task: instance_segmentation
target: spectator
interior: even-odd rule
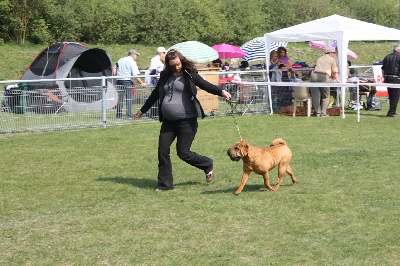
[[[221,68],[222,66],[222,60],[219,58],[212,61],[212,63],[213,67],[217,67]]]
[[[158,108],[159,102],[157,101],[152,107],[150,113],[150,118],[157,119],[158,117]],[[162,68],[161,72],[164,68],[165,62],[165,53],[163,52],[159,54],[159,58],[162,64]],[[151,77],[153,86],[155,86],[159,79],[158,77]],[[156,49],[162,51],[163,51],[163,47]],[[157,69],[157,74],[159,74],[158,70]]]
[[[119,76],[121,78],[117,78],[117,85],[120,85],[122,88],[118,90],[118,96],[117,111],[116,118],[122,118],[122,112],[124,96],[126,99],[126,115],[127,119],[133,119],[132,108],[132,92],[134,85],[130,76],[136,76],[141,75],[136,63],[137,56],[140,54],[135,50],[133,49],[128,52],[128,56],[119,59],[115,66],[113,68],[113,75]],[[141,84],[144,87],[148,85],[140,79],[138,76],[135,80]]]
[[[283,74],[283,76],[290,76],[288,75],[295,77],[295,74],[292,68],[292,64],[290,59],[288,55],[287,54],[287,49],[284,47],[278,47],[277,51],[278,55],[278,61],[279,65],[281,65],[282,70],[285,70]],[[288,74],[289,73],[291,74]]]
[[[150,74],[151,72],[149,68],[147,68],[144,73],[146,77],[145,77],[144,81],[146,84],[150,84],[152,83],[151,80]]]
[[[393,47],[393,52],[387,55],[383,60],[383,64],[381,68],[382,70],[382,74],[385,83],[400,84],[400,43],[398,43]],[[400,96],[400,88],[389,87],[387,88],[389,100],[389,108],[387,116],[394,118],[399,116],[396,111]]]
[[[224,71],[228,71],[229,70],[229,66],[228,62],[225,62],[223,66],[222,67],[223,72]]]
[[[278,52],[276,51],[271,51],[270,54],[269,70],[273,70],[269,72],[269,76],[271,81],[280,82],[282,81],[282,73],[281,68],[278,61]]]
[[[163,47],[158,47],[156,51],[156,55],[151,59],[149,70],[150,68],[150,75],[156,75],[160,73],[164,68],[164,64],[161,59],[161,55],[166,55],[164,54],[168,51]],[[152,85],[155,86],[157,82],[157,78],[156,77],[152,77],[151,80]]]
[[[330,78],[340,82],[338,74],[338,70],[334,56],[336,52],[333,48],[327,48],[324,55],[318,58],[316,64],[315,68],[311,75],[310,80],[312,82],[330,83]],[[329,116],[326,112],[329,103],[330,93],[330,87],[316,87],[312,88],[311,87],[312,104],[314,111],[315,109],[313,116],[321,117],[325,117]]]
[[[249,67],[249,65],[248,61],[243,60],[242,62],[241,60],[241,63],[239,67],[240,70],[242,71],[246,70],[247,67]]]
[[[269,70],[275,70],[279,68],[278,56],[278,52],[276,51],[271,51],[270,53],[270,57]]]
[[[278,47],[277,51],[278,55],[278,60],[279,64],[284,64],[283,68],[284,67],[291,68],[292,66],[292,64],[288,55],[287,54],[287,49],[284,47]]]
[[[231,70],[237,70],[239,67],[239,58],[232,58],[230,62],[230,66],[229,64]]]
[[[331,87],[330,90],[330,95],[328,104],[328,108],[331,108],[333,104],[334,105],[338,105],[339,101],[338,95],[339,95],[338,91],[340,90],[340,87]],[[338,69],[338,75],[340,78],[340,73],[341,71],[339,62],[338,49],[336,45],[335,49],[334,60],[335,58],[336,65]],[[346,73],[348,69],[346,67]],[[351,91],[351,88],[350,89]]]
[[[292,64],[290,59],[287,53],[287,49],[284,47],[278,47],[277,51],[278,55],[278,63],[279,67],[278,68],[282,70],[281,80],[282,82],[286,82],[290,81],[294,78],[296,78],[296,76],[292,68]],[[282,86],[278,88],[277,93],[277,98],[278,102],[277,106],[279,106],[279,108],[288,106],[292,105],[292,99],[293,87],[289,86]],[[279,78],[276,79],[279,80]]]

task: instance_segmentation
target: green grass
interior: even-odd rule
[[[199,130],[193,145],[193,151],[213,157],[217,177],[207,186],[203,172],[177,159],[174,144],[171,149],[176,190],[162,193],[155,193],[157,170],[157,146],[159,123],[132,124],[128,126],[69,131],[0,136],[0,148],[3,154],[0,166],[0,265],[400,265],[400,248],[398,244],[400,207],[398,174],[400,169],[398,162],[399,152],[396,130],[400,128],[400,119],[385,118],[387,104],[383,111],[362,111],[361,123],[357,123],[355,111],[346,111],[346,117],[312,118],[262,115],[235,117],[243,137],[253,145],[267,147],[277,136],[286,140],[293,153],[292,167],[298,180],[293,186],[287,174],[277,192],[266,191],[260,176],[252,174],[240,197],[232,194],[240,184],[242,163],[230,161],[225,151],[240,139],[232,117],[209,118],[199,121]],[[271,171],[272,185],[276,182],[277,170]]]

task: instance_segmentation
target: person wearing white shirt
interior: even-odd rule
[[[150,71],[150,75],[156,75],[160,73],[164,68],[164,64],[161,60],[161,55],[165,54],[168,51],[163,47],[158,47],[156,53],[156,54],[151,60],[149,69]],[[155,86],[157,82],[157,78],[153,77],[152,78],[152,85]]]
[[[165,54],[168,51],[163,47],[158,47],[156,51],[156,55],[151,59],[149,70],[150,70],[150,75],[157,75],[161,73],[164,70]],[[158,118],[158,100],[153,106],[151,109],[150,116],[151,118],[156,119]],[[151,77],[151,82],[150,84],[155,87],[159,79],[158,77]],[[162,57],[164,58],[162,60],[161,56]]]
[[[127,119],[133,119],[132,108],[132,92],[134,85],[131,77],[140,75],[140,72],[137,66],[136,60],[139,53],[133,49],[128,52],[128,56],[119,59],[115,66],[113,68],[113,75],[116,75],[122,78],[117,78],[117,85],[119,85],[123,88],[118,89],[118,96],[117,111],[116,118],[122,118],[122,113],[124,96],[126,99],[126,115]],[[144,88],[148,85],[140,79],[142,78],[136,77],[136,81],[140,83]]]
[[[144,80],[146,84],[151,84],[151,79],[150,74],[151,72],[149,68],[147,68],[144,73],[145,74],[145,78]]]

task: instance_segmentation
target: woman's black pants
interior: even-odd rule
[[[159,139],[158,156],[159,161],[158,166],[159,171],[158,176],[158,189],[173,189],[173,178],[171,161],[170,156],[170,148],[174,140],[177,139],[176,148],[178,157],[187,163],[202,170],[207,173],[213,169],[213,159],[200,155],[190,150],[198,128],[197,117],[173,121],[171,121],[164,119],[160,131]]]

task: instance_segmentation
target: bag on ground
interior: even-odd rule
[[[375,96],[377,91],[375,90],[371,90],[368,96],[366,101],[364,103],[364,109],[369,110],[382,110],[382,107],[380,99],[379,99]]]

